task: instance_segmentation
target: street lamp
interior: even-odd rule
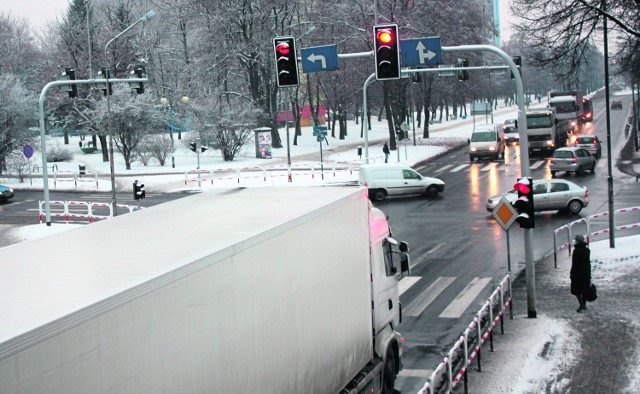
[[[110,98],[111,94],[109,80],[109,75],[108,71],[105,75],[105,83],[107,91],[107,130],[109,138],[109,150],[110,170],[110,174],[112,197],[112,203],[113,215],[117,216],[116,194],[115,183],[114,159],[113,142],[113,134],[111,129],[110,114]],[[108,58],[107,53],[109,45],[141,22],[144,22],[152,18],[156,15],[154,11],[151,10],[138,20],[119,33],[105,45],[104,56],[105,65],[108,65]],[[108,70],[111,67],[107,67]]]
[[[171,144],[171,154],[172,168],[175,168],[174,146],[173,129],[173,125],[171,121],[173,118],[173,111],[169,101],[166,97],[161,97],[160,102],[163,107],[163,111],[167,116],[167,106],[171,118],[167,119],[170,138]]]

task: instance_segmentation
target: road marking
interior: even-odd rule
[[[530,169],[536,169],[542,165],[543,164],[547,162],[545,161],[536,161],[532,166],[531,164]]]
[[[439,316],[441,318],[460,318],[467,308],[475,299],[483,289],[491,280],[491,278],[478,278],[476,277],[458,295]]]
[[[469,164],[464,164],[460,165],[452,170],[450,171],[453,172],[457,172],[469,166]]]
[[[404,377],[412,377],[425,378],[429,378],[433,372],[433,370],[425,369],[404,369],[397,375]]]
[[[499,163],[489,163],[488,165],[481,169],[481,171],[485,172],[490,171],[499,165],[497,164]]]
[[[401,279],[399,283],[399,294],[401,295],[405,292],[421,279],[423,277],[419,277],[409,276]]]
[[[451,164],[447,164],[449,165],[446,165],[436,170],[435,169],[435,173],[437,173],[442,172],[451,167],[453,166]]]
[[[452,282],[457,278],[453,277],[439,277],[412,302],[407,307],[405,311],[405,315],[415,317],[420,315]]]
[[[412,260],[417,262],[415,263],[410,265],[410,269],[412,269],[418,265],[426,259],[428,255],[429,255],[435,252],[443,246],[446,244],[443,242],[439,242],[439,243],[435,245],[435,246],[419,256],[414,256],[413,255]]]

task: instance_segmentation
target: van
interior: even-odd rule
[[[472,134],[471,138],[468,142],[469,146],[469,155],[470,161],[483,158],[495,159],[504,158],[505,144],[502,125],[498,124],[485,124],[476,127]]]
[[[434,197],[443,192],[445,183],[440,179],[423,176],[410,167],[403,164],[386,163],[382,164],[365,164],[360,167],[359,176],[359,184],[368,188],[369,196],[372,201],[383,201],[389,196],[419,194]]]

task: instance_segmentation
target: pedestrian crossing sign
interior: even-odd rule
[[[511,226],[518,216],[518,213],[508,200],[503,196],[500,201],[493,210],[492,214],[496,220],[506,232],[509,228]]]

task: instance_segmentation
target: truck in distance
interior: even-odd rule
[[[569,119],[561,120],[556,119],[556,113],[552,108],[547,110],[533,111],[526,112],[528,144],[530,155],[537,154],[551,154],[557,148],[566,146],[569,135],[574,129]]]

